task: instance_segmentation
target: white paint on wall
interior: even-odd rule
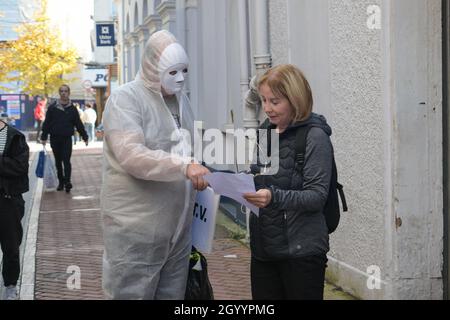
[[[392,69],[395,100],[395,155],[395,179],[394,194],[397,200],[395,208],[397,217],[402,220],[402,226],[398,228],[395,235],[397,263],[395,267],[398,271],[395,284],[396,297],[400,299],[431,299],[442,295],[442,286],[436,287],[435,280],[440,280],[441,284],[443,258],[442,155],[442,78],[441,33],[440,29],[441,19],[441,2],[437,0],[424,1],[416,0],[398,0],[393,3],[392,48]]]
[[[283,63],[285,63],[290,60],[291,50],[290,52],[291,43],[288,37],[298,35],[297,29],[293,30],[289,30],[289,22],[294,21],[299,21],[298,17],[294,17],[294,20],[288,13],[289,7],[288,3],[293,1],[273,1],[269,1],[269,17],[270,39],[270,49],[272,56],[273,65],[277,65]]]
[[[380,30],[371,30],[367,28],[367,6],[380,3],[377,1],[352,1],[330,0],[329,5],[330,62],[331,104],[334,134],[335,154],[341,180],[344,185],[349,207],[349,213],[343,213],[340,228],[331,238],[331,256],[363,271],[370,265],[379,265],[383,275],[385,272],[384,249],[385,244],[384,187],[385,183],[384,156],[384,113],[382,101],[381,34]]]
[[[330,55],[329,23],[328,8],[328,0],[287,0],[287,18],[288,40],[290,51],[283,47],[284,55],[289,55],[289,60],[282,62],[295,64],[303,71],[309,82],[313,93],[315,112],[325,115],[328,121],[333,124],[333,114],[331,108]],[[281,58],[277,56],[277,61]]]

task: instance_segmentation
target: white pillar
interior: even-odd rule
[[[118,58],[117,56],[118,62],[117,60],[119,71],[119,84],[123,84],[125,81],[124,67],[125,63],[125,57],[123,37],[124,33],[123,23],[124,19],[123,8],[123,1],[118,0],[114,0],[115,7],[117,8],[117,18],[119,22],[118,25],[116,38],[117,44],[117,52]]]
[[[184,47],[186,46],[186,0],[176,0],[176,14],[177,34],[177,38],[180,44]]]
[[[151,14],[153,15],[149,15],[144,21],[144,25],[148,28],[149,36],[150,36],[157,31],[161,30],[162,25],[162,21],[160,16],[155,14]]]
[[[130,66],[130,62],[129,53],[130,55],[129,48],[129,44],[128,42],[124,40],[123,45],[123,50],[124,56],[122,60],[123,62],[122,73],[122,77],[123,83],[126,83],[130,81],[129,78],[129,74],[130,74],[129,70]]]
[[[137,32],[133,32],[132,35],[133,55],[133,61],[132,66],[133,64],[132,73],[132,79],[134,79],[139,69],[140,65],[140,50],[139,37]]]
[[[169,31],[175,35],[176,35],[177,32],[176,27],[176,2],[173,0],[167,0],[163,2],[157,7],[157,11],[161,17],[162,21],[162,28]]]
[[[144,53],[145,45],[149,37],[149,33],[148,28],[144,26],[140,26],[137,30],[139,47],[139,61]]]
[[[136,46],[138,41],[137,34],[133,33],[131,33],[126,36],[126,40],[129,45],[127,46],[128,52],[128,57],[127,61],[128,67],[127,78],[127,82],[132,81],[134,78],[136,74],[137,70],[136,64],[140,63],[138,62],[140,61],[136,61],[135,55],[136,51]]]

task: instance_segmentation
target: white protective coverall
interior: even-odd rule
[[[180,133],[175,121],[166,104],[161,92],[161,79],[173,65],[187,68],[188,60],[184,50],[172,34],[166,31],[158,31],[148,40],[142,59],[140,69],[135,80],[122,86],[114,91],[107,102],[103,120],[105,136],[103,173],[103,182],[101,194],[101,207],[105,249],[103,263],[103,287],[108,298],[113,299],[183,299],[187,280],[189,260],[191,249],[191,225],[195,194],[191,183],[186,176],[187,165],[191,160],[190,146]],[[177,97],[182,127],[192,134],[194,118],[187,97],[179,91]],[[178,154],[173,153],[174,149],[178,150]]]

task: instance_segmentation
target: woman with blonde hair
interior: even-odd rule
[[[263,108],[268,118],[260,129],[275,130],[279,137],[279,150],[272,150],[272,156],[279,156],[279,167],[277,173],[265,174],[260,164],[252,166],[257,193],[244,195],[246,199],[260,209],[259,216],[252,214],[250,220],[250,237],[252,254],[251,267],[252,299],[261,300],[280,299],[323,300],[324,281],[329,245],[328,229],[323,211],[328,195],[332,172],[333,150],[330,138],[332,132],[324,117],[313,113],[313,99],[311,89],[306,78],[298,68],[292,65],[280,65],[269,70],[259,79],[258,88]],[[297,131],[307,129],[306,148],[300,171],[297,153]]]

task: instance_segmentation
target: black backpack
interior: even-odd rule
[[[339,223],[340,218],[339,195],[343,206],[343,212],[347,212],[348,210],[346,201],[342,185],[338,183],[338,175],[334,155],[333,153],[332,169],[332,173],[329,191],[327,200],[323,210],[325,216],[329,234],[333,233],[336,229]],[[305,164],[306,142],[308,133],[312,126],[304,126],[306,127],[301,127],[297,130],[296,139],[296,167],[299,173],[303,175],[303,169]]]

